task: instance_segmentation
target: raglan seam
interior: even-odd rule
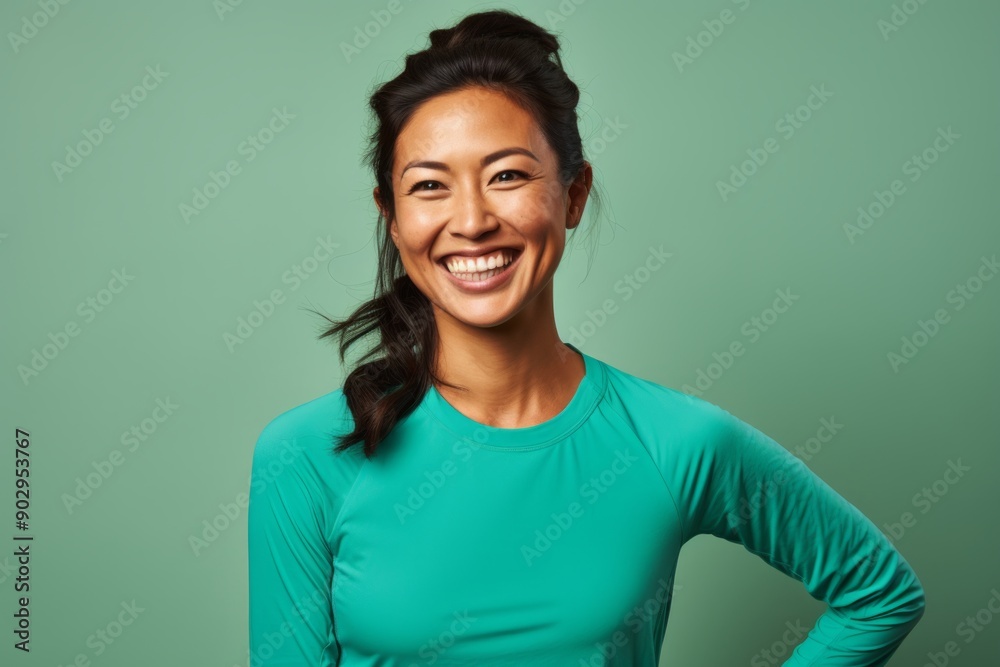
[[[328,455],[335,459],[346,457],[352,453],[348,450],[334,451],[330,445],[331,441],[335,441],[343,432],[343,426],[351,421],[346,416],[341,416],[337,418],[340,423],[336,426],[331,426],[325,429],[322,434],[325,441],[324,454]],[[328,526],[329,530],[327,536],[331,538],[334,536],[334,531],[338,525],[345,505],[353,490],[360,476],[362,470],[368,461],[366,456],[366,459],[359,468],[358,472],[348,488],[347,492],[343,494],[343,499],[339,508],[333,518],[333,522]]]
[[[640,443],[660,477],[674,506],[674,510],[677,514],[678,521],[680,521],[682,538],[681,545],[682,547],[688,539],[687,533],[688,529],[681,518],[679,507],[672,491],[663,474],[645,443],[628,421],[621,413],[616,406],[612,404],[611,409],[626,425]],[[801,584],[805,578],[790,564],[778,559],[771,553],[750,548],[740,540],[740,544],[748,551],[759,557],[763,557],[770,562],[779,563],[795,576]],[[830,644],[819,644],[824,647],[822,653],[802,667],[816,667],[818,660],[823,658],[831,645],[837,642],[847,629],[847,625],[842,623],[840,629],[834,637],[830,640]],[[743,422],[737,419],[740,424],[744,441],[750,434]],[[832,609],[838,615],[842,615],[831,605],[826,602],[827,610]],[[811,626],[815,629],[818,618]],[[715,406],[724,409],[720,406]]]
[[[675,512],[680,530],[681,535],[680,546],[686,543],[687,539],[688,528],[683,519],[677,502],[673,492],[643,439],[639,435],[625,417],[612,402],[608,401],[609,408],[622,422],[635,437],[642,447],[653,467],[662,481]]]
[[[328,641],[324,650],[325,652],[333,643],[336,647],[337,659],[335,665],[339,666],[343,657],[343,649],[338,636],[336,626],[337,621],[335,587],[337,579],[337,556],[327,542],[328,549],[331,557],[331,575],[329,585],[330,594],[329,598],[330,606],[330,630],[332,637],[332,642]],[[353,498],[356,489],[362,476],[366,473],[368,466],[371,460],[363,454],[364,458],[350,486],[345,494],[328,533],[327,537],[330,541],[334,540],[342,518],[348,505]],[[350,453],[348,449],[337,452],[327,452],[334,458],[342,457]],[[342,425],[350,421],[345,417],[341,417]],[[335,435],[327,430],[328,438]]]
[[[371,461],[366,455],[365,459],[360,466],[354,479],[345,495],[340,507],[337,512],[330,530],[329,537],[333,539],[340,524],[342,518],[349,503],[354,498],[354,493],[359,484],[360,480],[365,473]]]

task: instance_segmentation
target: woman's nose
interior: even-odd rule
[[[495,229],[498,225],[498,221],[487,200],[479,191],[466,190],[455,198],[456,205],[448,227],[455,233],[471,238],[475,238],[488,231]]]

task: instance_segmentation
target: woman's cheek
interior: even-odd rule
[[[407,202],[397,207],[397,216],[401,231],[416,242],[421,237],[431,232],[441,219],[446,219],[446,209],[440,206],[432,206],[427,202]]]
[[[553,214],[552,198],[547,191],[529,188],[522,188],[513,192],[510,197],[504,198],[502,204],[504,217],[511,221],[518,220],[519,224],[528,226],[546,223]]]

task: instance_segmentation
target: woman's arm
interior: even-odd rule
[[[684,482],[688,496],[685,540],[704,532],[738,543],[779,570],[801,581],[812,596],[830,605],[783,665],[787,667],[882,667],[923,615],[925,601],[923,587],[909,564],[874,524],[798,459],[768,436],[713,404],[708,404],[711,424],[699,445]]]
[[[259,436],[253,455],[248,516],[249,628],[250,664],[255,666],[308,667],[334,663],[338,650],[333,636],[330,594],[333,571],[331,552],[325,538],[328,515],[311,453],[293,437],[286,437],[273,422]]]

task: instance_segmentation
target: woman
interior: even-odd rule
[[[584,159],[575,113],[580,91],[562,70],[556,37],[514,13],[491,11],[469,15],[452,28],[431,31],[429,49],[407,57],[404,71],[375,92],[370,102],[378,122],[368,157],[375,176],[381,247],[376,297],[322,335],[341,335],[340,354],[369,332],[381,337],[339,389],[280,414],[263,429],[254,452],[249,521],[250,665],[381,665],[656,665],[659,661],[680,547],[697,534],[711,534],[737,543],[802,584],[830,606],[783,665],[883,666],[923,614],[924,591],[911,567],[872,523],[773,439],[714,404],[624,372],[560,341],[555,324],[552,281],[564,249],[566,230],[578,227],[592,184],[592,168]]]

